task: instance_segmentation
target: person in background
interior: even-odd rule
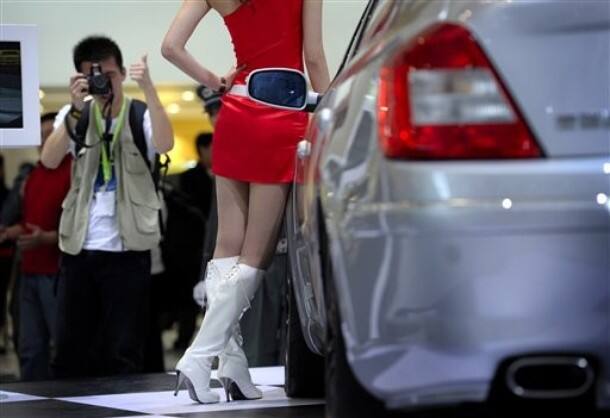
[[[56,170],[49,170],[39,162],[28,176],[23,188],[22,199],[22,218],[20,222],[3,230],[0,234],[0,242],[9,240],[16,241],[21,253],[19,301],[19,339],[19,353],[21,380],[44,380],[50,378],[50,343],[55,340],[56,299],[55,288],[59,267],[58,230],[62,203],[68,191],[70,183],[71,156],[65,155]],[[56,113],[47,113],[41,117],[41,146],[43,146],[53,129]]]
[[[59,245],[62,252],[61,272],[58,288],[57,344],[53,365],[57,378],[136,373],[142,371],[144,346],[149,322],[151,267],[150,250],[158,245],[160,239],[159,212],[161,208],[152,171],[159,155],[173,149],[173,129],[150,76],[146,55],[129,67],[129,75],[138,85],[144,94],[146,102],[139,102],[123,95],[123,84],[128,74],[123,64],[123,56],[117,44],[106,36],[92,36],[81,40],[73,49],[73,61],[76,72],[70,82],[71,103],[64,107],[56,119],[55,129],[43,147],[42,162],[46,167],[55,168],[68,151],[75,157],[71,186],[65,201],[59,229]],[[83,139],[77,130],[82,120],[87,124]],[[84,101],[91,92],[93,100]],[[137,121],[132,125],[132,111]]]
[[[8,196],[10,191],[6,185],[5,173],[4,156],[0,153],[0,225],[4,225],[1,215],[2,208],[4,204],[4,202]]]
[[[209,215],[206,221],[206,232],[204,240],[201,272],[204,276],[207,264],[213,257],[214,249],[216,244],[216,240],[218,224],[217,206],[216,195],[215,182],[212,180],[212,188]],[[205,112],[213,128],[215,127],[218,115],[222,105],[221,97],[223,95],[203,85],[197,87],[197,95],[202,100]],[[210,150],[210,161],[213,157],[213,132],[211,139],[212,147]],[[213,179],[213,174],[211,171],[211,160],[210,162],[210,174]],[[197,284],[202,286],[202,281]],[[196,302],[200,305],[203,305],[198,301]]]
[[[195,146],[198,156],[197,165],[179,175],[179,190],[186,199],[186,203],[197,209],[203,218],[202,230],[200,230],[201,238],[196,240],[189,240],[190,244],[200,243],[197,247],[190,245],[183,254],[181,262],[179,277],[174,277],[178,304],[175,311],[177,316],[178,326],[178,336],[174,344],[174,350],[184,350],[188,347],[196,327],[196,318],[200,308],[193,301],[191,297],[192,288],[198,280],[200,257],[203,247],[204,237],[208,236],[205,224],[210,216],[210,210],[214,189],[211,171],[211,149],[212,133],[201,133],[196,137]],[[193,228],[199,223],[193,223]]]
[[[33,163],[27,161],[20,164],[17,175],[14,180],[12,187],[1,208],[0,223],[0,228],[16,224],[22,219],[22,201],[23,191],[26,179],[35,167]],[[20,250],[15,248],[15,243],[7,240],[4,244],[0,244],[0,247],[4,247],[11,256],[11,262],[9,266],[9,277],[13,278],[10,291],[9,312],[11,317],[12,339],[13,345],[18,356],[19,353],[19,300],[20,278],[19,269],[17,267],[20,263]]]
[[[6,330],[7,308],[6,304],[7,300],[7,291],[12,271],[14,251],[12,243],[4,243],[0,245],[0,338],[6,335]],[[4,203],[10,192],[6,185],[5,179],[4,156],[0,153],[0,230],[5,227],[1,214]],[[0,346],[0,354],[4,354],[7,351],[3,340]]]
[[[195,145],[198,157],[197,164],[192,168],[182,173],[179,178],[179,186],[181,191],[188,197],[192,204],[199,209],[206,219],[209,217],[212,195],[214,189],[211,171],[212,145],[212,133],[201,133],[196,138]]]

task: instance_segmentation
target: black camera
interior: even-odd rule
[[[93,63],[91,67],[90,73],[87,79],[89,86],[89,94],[94,95],[106,95],[111,93],[112,89],[110,79],[105,75],[101,72],[101,68],[99,63]]]

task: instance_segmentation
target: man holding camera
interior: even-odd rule
[[[54,367],[56,377],[67,377],[132,373],[141,370],[150,295],[150,249],[157,245],[160,238],[159,215],[160,204],[152,174],[159,153],[165,153],[173,147],[173,130],[150,77],[146,57],[130,67],[130,76],[144,92],[147,106],[124,96],[122,84],[127,76],[120,50],[114,41],[105,37],[88,37],[78,43],[72,53],[77,73],[69,80],[72,103],[61,110],[56,120],[55,129],[43,147],[42,162],[46,166],[54,169],[69,151],[74,157],[70,189],[64,201],[59,230],[59,245],[62,252],[61,273],[58,285],[57,340]],[[87,95],[92,95],[94,100],[84,101]]]

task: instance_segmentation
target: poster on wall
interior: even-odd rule
[[[0,24],[0,148],[15,148],[36,146],[40,144],[40,123],[39,116],[40,110],[39,95],[38,56],[37,27],[32,25],[6,25]]]

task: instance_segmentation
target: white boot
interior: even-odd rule
[[[211,281],[212,294],[209,306],[200,329],[192,344],[175,368],[182,374],[183,381],[185,376],[191,398],[202,403],[209,403],[218,402],[218,395],[209,390],[209,382],[213,358],[223,352],[233,333],[235,326],[244,312],[250,307],[250,302],[262,279],[264,271],[240,263],[235,266],[217,282]],[[241,367],[229,367],[230,373],[221,380],[225,388],[226,395],[236,393],[235,399],[247,394],[231,389],[236,385],[248,393],[249,374],[247,370],[247,362],[245,362],[245,374]],[[212,260],[207,268],[210,272],[218,268],[218,260]],[[242,371],[236,374],[235,369]]]
[[[238,256],[231,257],[219,258],[210,260],[207,265],[204,283],[205,283],[205,293],[207,300],[206,306],[209,307],[216,296],[216,290],[221,281],[222,277],[227,276],[236,265],[239,258]]]
[[[225,390],[227,401],[229,401],[231,396],[232,400],[254,399],[258,399],[262,398],[262,392],[253,384],[249,371],[247,359],[242,348],[243,343],[239,323],[238,321],[234,327],[231,337],[228,342],[223,351],[219,356],[219,365],[217,375]],[[216,291],[222,277],[229,273],[230,268],[225,268],[227,263],[222,266],[217,266],[221,274],[206,274],[206,294],[208,301],[208,307],[212,304],[216,298]],[[238,257],[233,257],[236,264]]]
[[[220,357],[219,366],[217,375],[225,390],[227,401],[231,398],[234,400],[254,399],[258,399],[262,398],[262,393],[252,382],[249,370],[247,359],[241,346],[242,341],[239,323],[236,323],[234,329],[232,336]]]
[[[217,393],[210,391],[209,384],[213,357],[209,357],[193,356],[191,353],[194,343],[187,350],[179,361],[176,367],[178,378],[175,394],[176,395],[183,382],[186,384],[191,399],[200,403],[215,403],[219,402],[219,397]],[[209,262],[206,269],[206,288],[209,287],[208,283],[214,284],[219,281],[220,277],[227,274],[234,267],[238,260],[238,257],[229,257],[214,259]],[[210,303],[210,295],[208,292],[208,307]]]

